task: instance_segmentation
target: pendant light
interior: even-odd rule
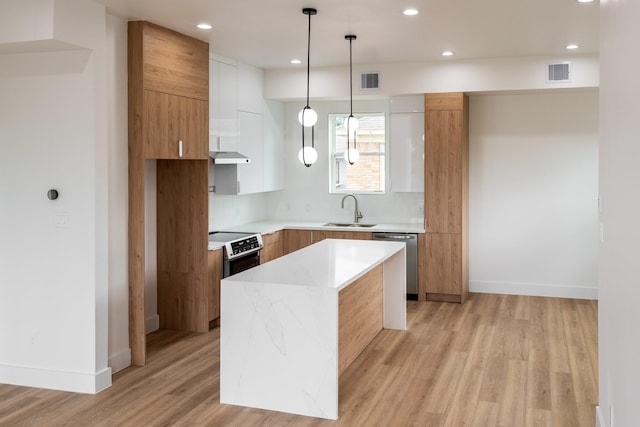
[[[356,132],[359,126],[359,122],[353,115],[353,89],[352,66],[352,41],[356,39],[356,35],[345,35],[345,39],[349,40],[350,64],[350,114],[346,121],[347,133],[347,149],[344,153],[344,157],[350,165],[352,165],[359,160],[359,153],[356,148]],[[350,148],[350,140],[353,136],[353,148]]]
[[[317,10],[313,8],[303,8],[302,12],[309,17],[308,32],[308,44],[307,67],[307,79],[306,106],[299,112],[298,119],[302,127],[302,147],[298,155],[300,162],[309,168],[317,159],[317,153],[314,147],[314,126],[317,121],[317,114],[309,105],[309,88],[310,66],[310,46],[311,24],[311,16],[317,14]],[[311,146],[305,146],[305,127],[311,127]]]

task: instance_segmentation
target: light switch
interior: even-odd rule
[[[67,212],[61,212],[59,211],[55,213],[55,226],[59,228],[68,228],[69,224],[69,216]]]

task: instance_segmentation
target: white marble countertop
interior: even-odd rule
[[[326,239],[312,245],[248,270],[223,279],[221,284],[220,363],[220,403],[266,409],[334,420],[338,418],[340,330],[339,301],[340,290],[351,284],[369,271],[382,263],[383,313],[383,329],[406,330],[406,250],[403,242]]]
[[[360,240],[326,239],[317,243],[271,261],[236,274],[224,279],[231,282],[253,282],[328,288],[339,290],[346,286],[365,274],[373,268],[405,247],[404,242],[395,242]]]
[[[334,222],[337,223],[344,223],[344,221],[311,221],[289,220],[269,220],[244,224],[228,228],[220,231],[247,232],[247,233],[270,234],[285,229],[303,229],[341,231],[376,232],[395,232],[418,233],[425,233],[424,223],[377,223],[372,227],[348,227],[326,226],[325,224]],[[363,224],[368,224],[364,221]]]

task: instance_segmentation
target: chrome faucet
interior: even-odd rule
[[[346,198],[349,197],[353,197],[355,205],[354,214],[354,223],[358,223],[361,218],[363,217],[361,212],[358,209],[358,201],[357,197],[353,194],[346,194],[342,199],[341,203],[341,207],[344,208],[344,203]]]

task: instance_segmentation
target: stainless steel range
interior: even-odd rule
[[[225,232],[210,232],[208,241],[224,243],[223,258],[223,277],[228,277],[232,275],[256,266],[260,264],[260,251],[263,247],[261,234]]]

